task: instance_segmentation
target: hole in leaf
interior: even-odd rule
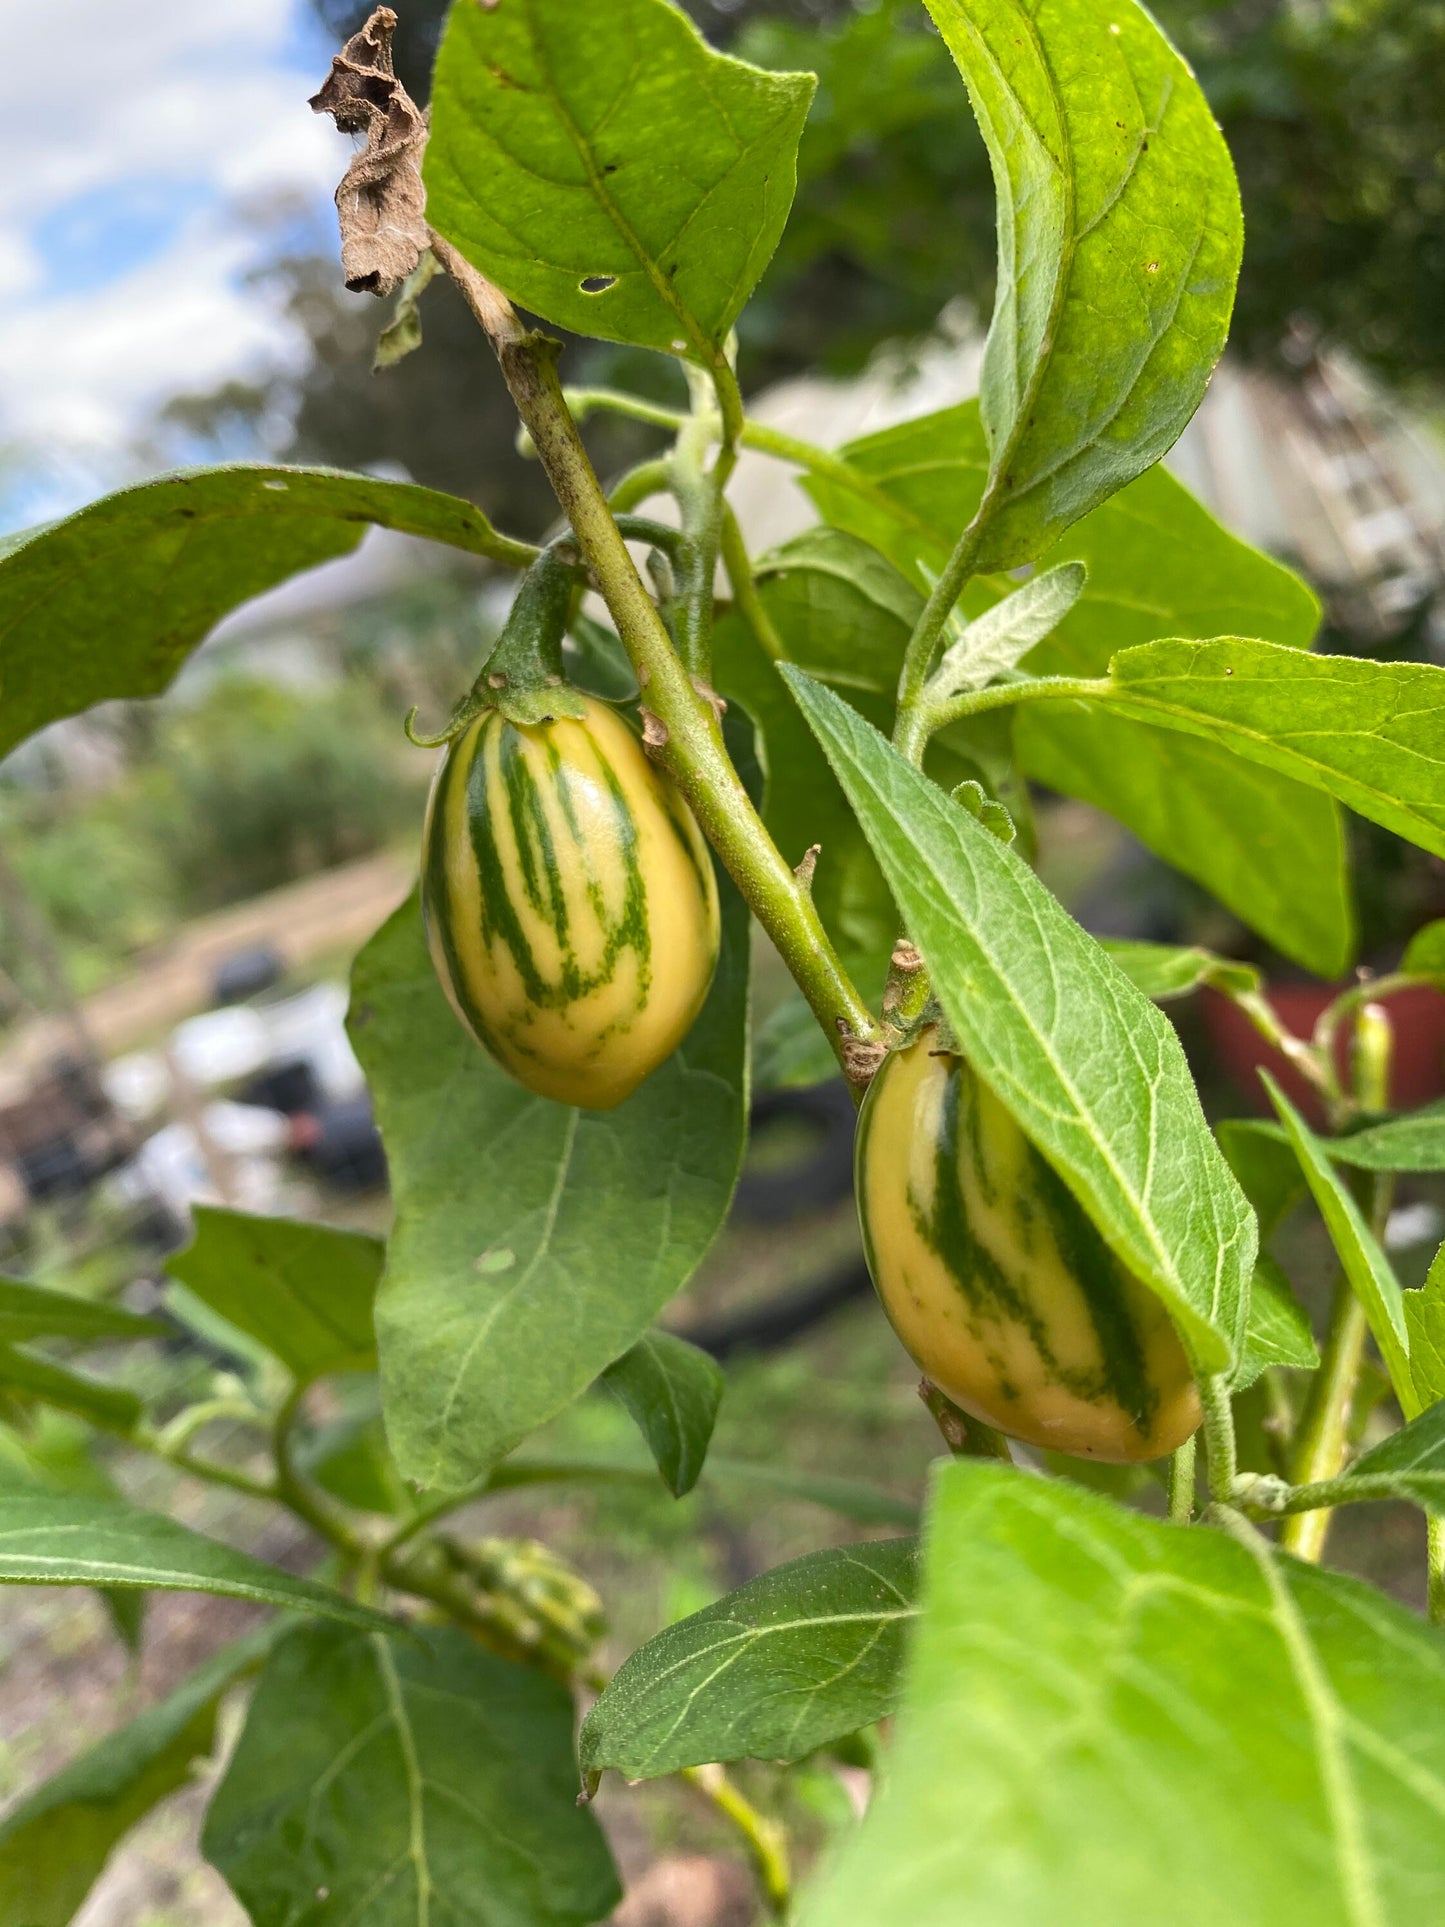
[[[600,295],[612,289],[617,283],[617,277],[609,274],[585,277],[580,284],[580,291],[590,295]]]
[[[287,492],[288,484],[283,480],[265,480],[262,485],[265,490],[276,492]]]

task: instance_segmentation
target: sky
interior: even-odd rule
[[[110,0],[41,0],[6,8],[5,193],[0,199],[0,528],[14,528],[61,513],[136,473],[135,449],[147,422],[166,398],[298,363],[304,347],[273,294],[246,282],[265,250],[256,211],[292,199],[319,238],[331,237],[330,196],[348,158],[348,142],[306,105],[326,73],[330,51],[303,0],[154,0],[117,10]]]

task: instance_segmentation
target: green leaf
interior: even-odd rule
[[[1279,1127],[1261,1120],[1223,1120],[1216,1128],[1216,1137],[1227,1160],[1258,1217],[1262,1239],[1270,1237],[1291,1208],[1308,1194],[1301,1167],[1286,1134]]]
[[[919,1507],[882,1489],[847,1479],[797,1471],[785,1465],[751,1463],[711,1454],[703,1471],[704,1486],[732,1486],[771,1494],[779,1500],[811,1504],[862,1525],[895,1526],[916,1531],[919,1519]],[[495,1468],[479,1490],[498,1491],[555,1483],[607,1484],[636,1483],[652,1489],[656,1476],[653,1463],[637,1455],[555,1455],[530,1452],[516,1455]]]
[[[410,1510],[410,1497],[390,1456],[379,1410],[366,1416],[344,1419],[323,1427],[304,1440],[296,1455],[298,1464],[319,1487],[351,1508],[392,1516]]]
[[[792,1761],[894,1712],[906,1634],[916,1614],[917,1544],[909,1538],[824,1550],[778,1567],[656,1636],[629,1657],[590,1712],[581,1731],[580,1754],[584,1777],[613,1767],[630,1780],[655,1777],[698,1764],[747,1758]]]
[[[889,1770],[867,1819],[799,1910],[800,1927],[909,1922],[909,1927],[1107,1927],[1166,1918],[1175,1927],[1259,1927],[1413,1927],[1445,1906],[1440,1820],[1445,1807],[1445,1639],[1361,1583],[1278,1556],[1263,1540],[1158,1524],[1071,1485],[961,1461],[941,1468],[931,1512],[922,1603]]]
[[[906,646],[925,603],[916,589],[869,543],[842,530],[818,526],[756,560],[755,573],[761,598],[787,649],[787,657],[821,679],[837,685],[894,695]]]
[[[1207,986],[1232,994],[1259,992],[1263,982],[1260,972],[1252,966],[1226,959],[1199,947],[1182,948],[1127,940],[1103,939],[1100,945],[1143,994],[1157,1002],[1174,1001]]]
[[[1319,1140],[1267,1072],[1261,1074],[1350,1283],[1363,1308],[1394,1389],[1408,1417],[1416,1412],[1408,1350],[1408,1337],[1401,1289],[1388,1259],[1365,1220],[1353,1196],[1333,1168],[1325,1144]]]
[[[1239,193],[1227,147],[1193,75],[1141,5],[1068,0],[926,0],[968,86],[993,169],[998,206],[999,286],[981,378],[981,410],[991,456],[979,566],[994,570],[1036,560],[1071,523],[1154,464],[1173,445],[1198,406],[1227,336],[1244,241]]]
[[[194,1762],[209,1757],[215,1747],[217,1710],[227,1691],[261,1660],[275,1635],[269,1626],[222,1649],[163,1699],[103,1739],[14,1806],[0,1826],[0,1919],[26,1927],[67,1927],[123,1836],[164,1798],[188,1783]]]
[[[1257,1259],[1250,1295],[1250,1314],[1241,1359],[1230,1383],[1237,1394],[1254,1385],[1267,1369],[1280,1368],[1315,1370],[1321,1362],[1308,1317],[1279,1265],[1265,1253]]]
[[[430,218],[440,232],[520,305],[575,333],[661,350],[712,366],[783,233],[795,190],[797,150],[815,84],[811,75],[768,73],[712,51],[685,15],[664,0],[503,0],[502,5],[454,7],[436,66],[425,173]]]
[[[882,990],[888,958],[896,938],[896,916],[886,884],[831,769],[777,673],[776,665],[737,615],[729,615],[717,625],[714,640],[715,683],[724,696],[745,708],[761,730],[768,779],[763,819],[780,850],[795,867],[811,846],[820,849],[812,896],[819,915],[865,994]]]
[[[794,670],[783,671],[826,751],[892,884],[899,910],[928,967],[939,1002],[971,1064],[1073,1191],[1118,1257],[1168,1305],[1200,1371],[1227,1371],[1239,1352],[1256,1249],[1255,1219],[1207,1128],[1182,1050],[1172,1026],[1068,915],[1019,857],[927,780],[837,697]]]
[[[0,1343],[0,1385],[27,1401],[33,1400],[56,1409],[81,1416],[110,1429],[129,1432],[140,1419],[143,1408],[139,1398],[127,1390],[69,1369],[49,1359]]]
[[[12,1344],[43,1337],[63,1337],[82,1343],[163,1335],[167,1328],[157,1321],[106,1304],[0,1276],[0,1342]]]
[[[371,1370],[376,1364],[373,1306],[386,1249],[379,1239],[312,1223],[267,1217],[203,1206],[195,1210],[195,1235],[190,1245],[167,1260],[167,1271],[222,1319],[259,1342],[303,1384],[333,1372]]]
[[[653,1329],[608,1369],[598,1381],[631,1416],[647,1443],[667,1486],[677,1498],[692,1490],[701,1474],[725,1385],[723,1371],[707,1353],[669,1333]]]
[[[357,958],[350,1029],[371,1086],[390,1163],[397,1215],[376,1310],[385,1411],[391,1446],[404,1477],[447,1489],[464,1487],[571,1402],[640,1337],[696,1267],[723,1225],[740,1165],[744,1133],[748,915],[730,884],[725,887],[723,956],[709,1001],[688,1040],[632,1097],[611,1113],[582,1112],[537,1098],[507,1076],[463,1034],[436,981],[413,897]]]
[[[1031,705],[1017,716],[1017,750],[1031,776],[1115,816],[1161,857],[1198,881],[1285,954],[1325,977],[1340,974],[1354,953],[1354,932],[1340,810],[1326,796],[1202,741],[1088,708]],[[1088,580],[1078,604],[1026,662],[1038,674],[1102,676],[1118,649],[1170,636],[1251,635],[1305,649],[1319,626],[1320,604],[1296,575],[1230,534],[1165,469],[1155,468],[1075,526],[1039,566],[1075,560],[1087,566]],[[807,489],[828,521],[873,544],[917,584],[941,570],[954,537],[979,506],[988,460],[976,404],[966,404],[857,441],[841,451],[859,482],[811,477]],[[963,599],[965,613],[977,616],[1013,589],[1007,577],[976,580]]]
[[[1325,791],[1363,815],[1436,855],[1445,855],[1445,671],[1436,665],[1317,656],[1263,642],[1222,637],[1207,641],[1164,641],[1124,651],[1111,663],[1109,702],[1141,718],[1214,741],[1221,747]]]
[[[354,551],[372,523],[515,564],[532,552],[497,535],[473,504],[414,485],[319,469],[236,466],[180,473],[110,495],[64,520],[22,536],[0,559],[0,660],[4,665],[0,756],[47,724],[107,699],[148,697],[163,692],[190,653],[227,612],[300,571]]]
[[[1445,1170],[1445,1103],[1437,1103],[1421,1110],[1328,1142],[1329,1156],[1352,1167],[1380,1171],[1420,1172]]]
[[[1404,974],[1430,978],[1445,978],[1445,920],[1437,920],[1417,932],[1407,947],[1400,968]]]
[[[341,1620],[365,1627],[385,1627],[392,1623],[324,1586],[291,1575],[194,1532],[167,1517],[112,1500],[46,1494],[0,1493],[0,1583],[129,1587],[215,1594]]]
[[[1433,1262],[1423,1289],[1405,1292],[1403,1299],[1405,1325],[1408,1335],[1411,1372],[1418,1408],[1422,1410],[1445,1398],[1445,1245]]]
[[[752,1083],[757,1091],[811,1088],[837,1077],[838,1065],[834,1052],[801,992],[790,991],[753,1034]]]
[[[1355,1460],[1346,1474],[1347,1480],[1388,1480],[1396,1493],[1428,1509],[1439,1510],[1445,1503],[1445,1402],[1437,1401],[1411,1419],[1407,1424]]]
[[[542,1673],[494,1658],[457,1630],[432,1628],[411,1642],[396,1642],[313,1625],[296,1630],[278,1644],[256,1690],[243,1734],[206,1819],[202,1851],[227,1879],[257,1927],[314,1927],[351,1920],[373,1926],[582,1927],[607,1916],[621,1894],[596,1820],[576,1805],[572,1696]]]

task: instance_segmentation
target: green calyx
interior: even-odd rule
[[[455,739],[484,711],[495,708],[513,724],[527,726],[567,718],[579,720],[586,715],[585,698],[565,682],[561,649],[571,613],[574,590],[583,574],[571,534],[543,550],[524,577],[506,624],[471,690],[456,704],[444,729],[432,737],[418,734],[415,728],[416,710],[409,714],[405,726],[408,739],[418,747],[437,748]]]

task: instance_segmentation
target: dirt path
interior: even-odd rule
[[[274,947],[290,970],[299,968],[325,953],[360,946],[406,895],[414,876],[414,859],[405,853],[387,852],[298,883],[186,925],[173,940],[138,957],[133,974],[86,999],[81,1007],[86,1029],[102,1057],[110,1059],[168,1030],[187,1016],[209,1006],[215,969],[230,954],[259,944]],[[0,1096],[26,1084],[56,1053],[72,1047],[73,1032],[63,1019],[46,1016],[25,1025],[0,1053]]]

